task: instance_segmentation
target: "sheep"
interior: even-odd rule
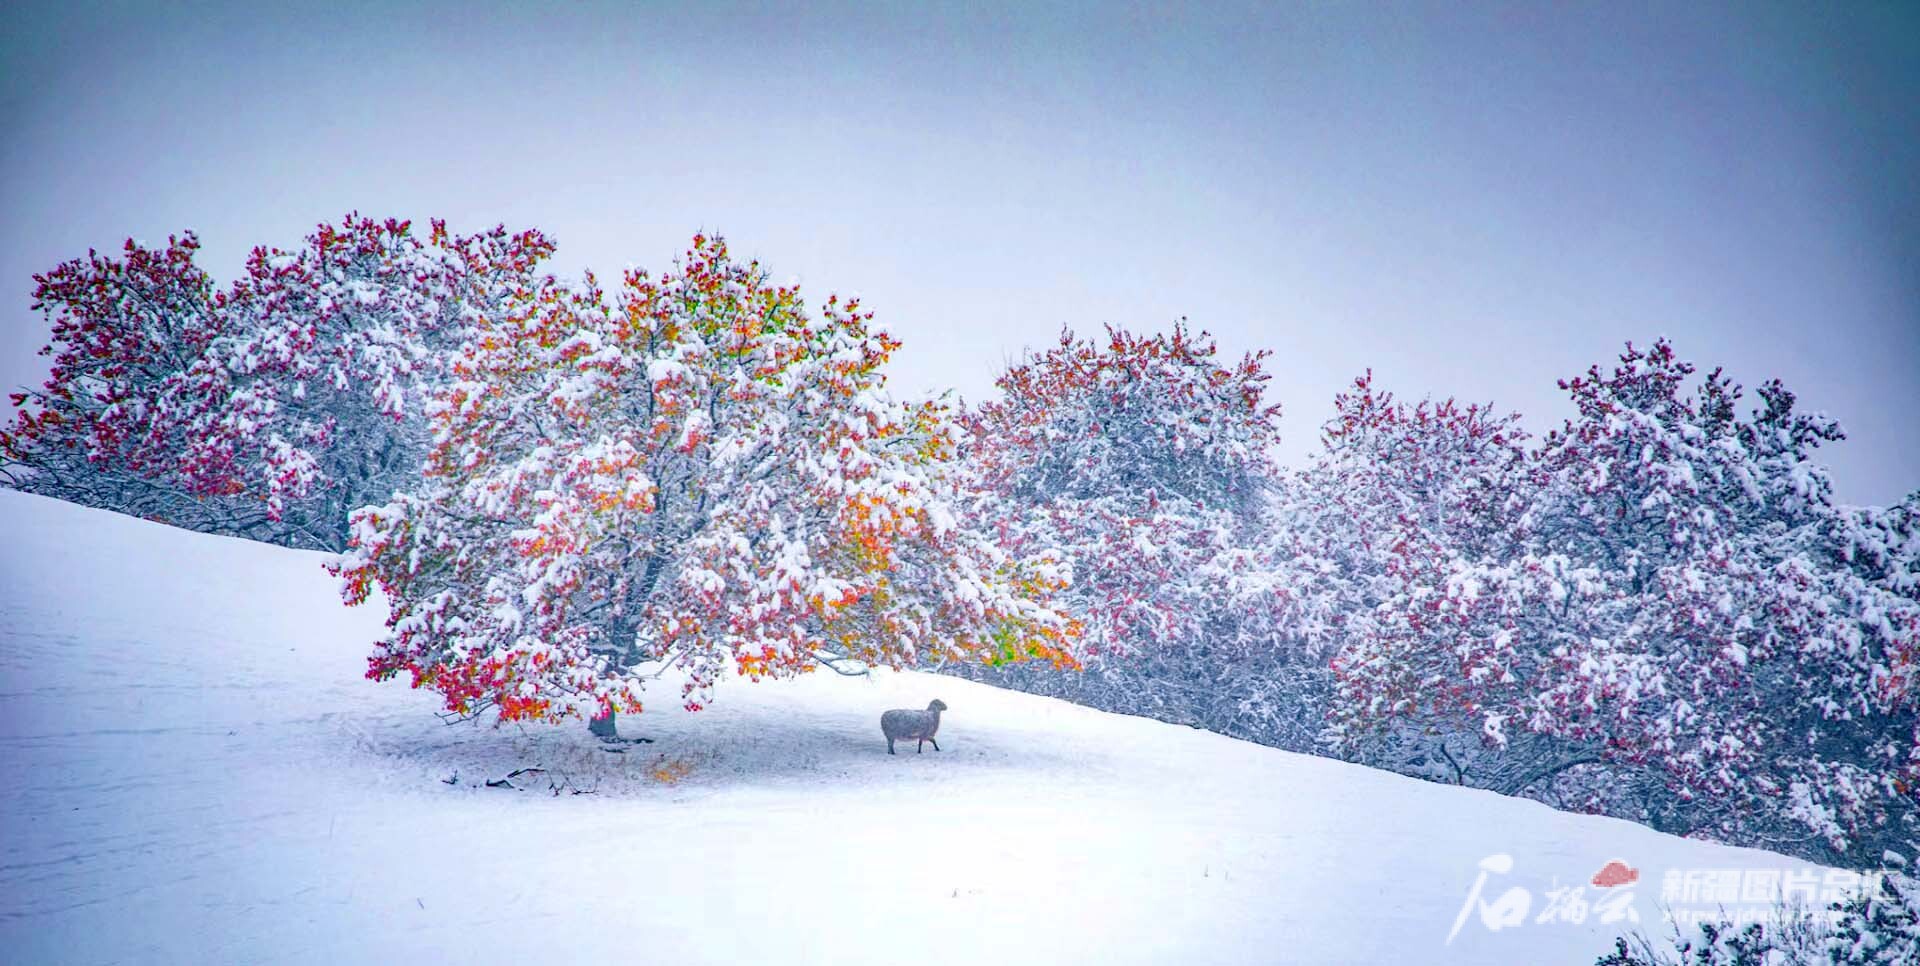
[[[887,740],[888,754],[895,754],[894,745],[895,740],[916,740],[916,754],[921,752],[920,742],[931,742],[937,752],[940,748],[934,738],[939,726],[941,712],[947,709],[947,704],[936,698],[930,703],[925,711],[906,709],[889,710],[883,713],[881,720],[882,731]]]

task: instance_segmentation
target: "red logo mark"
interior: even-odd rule
[[[1597,887],[1608,888],[1634,883],[1639,880],[1639,871],[1626,864],[1624,860],[1614,859],[1609,862],[1591,878],[1591,883]]]

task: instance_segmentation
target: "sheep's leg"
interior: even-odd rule
[[[932,737],[930,737],[926,740],[931,743],[936,751],[940,751],[937,741]]]
[[[923,753],[924,738],[917,740],[916,749],[916,754]]]
[[[888,746],[888,753],[891,755],[895,754],[894,745],[894,739],[888,738],[887,744]]]

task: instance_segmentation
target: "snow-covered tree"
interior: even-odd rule
[[[1804,850],[1811,836],[1839,854],[1905,831],[1914,814],[1910,793],[1920,762],[1914,682],[1920,608],[1895,588],[1910,585],[1900,547],[1874,537],[1877,516],[1835,506],[1813,447],[1841,436],[1832,421],[1793,411],[1794,398],[1775,382],[1762,387],[1757,412],[1739,412],[1740,389],[1715,371],[1689,392],[1694,370],[1662,342],[1645,351],[1629,347],[1617,368],[1564,382],[1579,412],[1533,453],[1520,513],[1500,515],[1485,544],[1440,547],[1375,613],[1376,633],[1358,638],[1339,661],[1351,714],[1396,714],[1436,698],[1472,715],[1496,748],[1522,738],[1549,738],[1571,753],[1563,767],[1597,764],[1612,781],[1587,806],[1684,830]],[[1621,791],[1665,790],[1653,800],[1625,801]]]
[[[1352,637],[1366,634],[1380,602],[1401,591],[1409,572],[1435,556],[1483,553],[1500,542],[1499,521],[1519,506],[1526,489],[1527,437],[1516,414],[1501,414],[1484,405],[1425,400],[1411,405],[1376,387],[1370,370],[1335,398],[1335,414],[1322,428],[1322,448],[1309,465],[1288,481],[1276,533],[1285,544],[1284,557],[1296,599],[1289,611],[1296,633],[1319,653],[1331,653]]]
[[[0,440],[12,482],[25,489],[199,529],[310,547],[344,549],[349,511],[367,502],[382,502],[418,476],[427,448],[421,401],[472,320],[498,314],[553,248],[537,232],[453,236],[437,221],[423,241],[406,222],[349,216],[338,226],[323,224],[296,251],[256,248],[238,282],[223,292],[192,262],[199,243],[190,233],[159,252],[129,242],[122,260],[92,254],[40,277],[36,301],[53,323],[55,367],[43,391],[16,396],[17,422]]]
[[[11,426],[0,433],[0,473],[11,486],[83,504],[108,507],[197,529],[245,532],[266,521],[264,512],[225,500],[182,470],[179,457],[189,442],[188,426],[177,414],[183,375],[222,333],[227,319],[213,306],[214,281],[193,262],[200,243],[190,231],[157,250],[128,239],[120,258],[94,252],[35,277],[34,307],[50,321],[51,341],[40,353],[54,360],[42,387],[12,395],[16,414]]]
[[[340,226],[322,225],[298,250],[255,249],[241,278],[218,302],[230,335],[215,341],[186,376],[191,393],[204,403],[194,415],[184,458],[193,471],[259,500],[272,520],[310,545],[344,550],[350,511],[367,504],[383,503],[418,479],[428,447],[423,402],[470,329],[505,310],[534,284],[534,270],[554,249],[539,232],[509,233],[504,229],[456,238],[437,220],[423,241],[405,221],[349,217]]]
[[[1278,546],[1267,554],[1288,594],[1284,622],[1289,638],[1338,673],[1328,687],[1335,736],[1346,755],[1371,764],[1446,781],[1514,791],[1511,757],[1484,754],[1473,699],[1456,683],[1480,642],[1470,635],[1456,635],[1426,609],[1453,559],[1496,553],[1528,491],[1526,437],[1517,416],[1450,399],[1409,404],[1378,388],[1370,371],[1335,398],[1335,414],[1322,428],[1322,447],[1309,466],[1288,480],[1272,531]]]
[[[1092,661],[1084,677],[1011,671],[1008,683],[1117,708],[1215,724],[1240,699],[1217,678],[1241,671],[1264,642],[1254,622],[1239,619],[1271,608],[1274,596],[1253,548],[1277,469],[1271,458],[1279,408],[1263,401],[1267,378],[1260,354],[1223,364],[1211,339],[1179,325],[1169,334],[1137,335],[1111,327],[1103,344],[1063,334],[1059,345],[1021,361],[998,378],[999,397],[970,411],[966,459],[985,498],[973,517],[1004,546],[1063,552],[1073,574],[1065,600],[1083,626]]]
[[[721,239],[698,236],[677,269],[659,278],[632,271],[611,300],[590,275],[580,287],[544,283],[495,316],[475,320],[429,415],[434,440],[427,475],[420,487],[355,515],[353,548],[338,568],[349,603],[363,602],[379,587],[391,603],[390,633],[375,648],[369,676],[383,679],[405,672],[460,714],[492,710],[505,720],[639,711],[643,684],[669,667],[686,673],[683,701],[697,710],[727,669],[752,678],[790,675],[848,662],[903,667],[944,660],[1073,662],[1073,623],[1049,605],[1061,568],[1043,554],[1010,555],[955,518],[960,493],[952,462],[959,430],[944,404],[896,402],[885,393],[883,366],[898,345],[855,303],[832,298],[810,315],[797,288],[771,286],[759,264],[734,262]]]

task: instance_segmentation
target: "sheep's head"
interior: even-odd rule
[[[942,701],[938,699],[934,699],[929,705],[927,710],[934,712],[941,712],[947,709],[948,706]]]

